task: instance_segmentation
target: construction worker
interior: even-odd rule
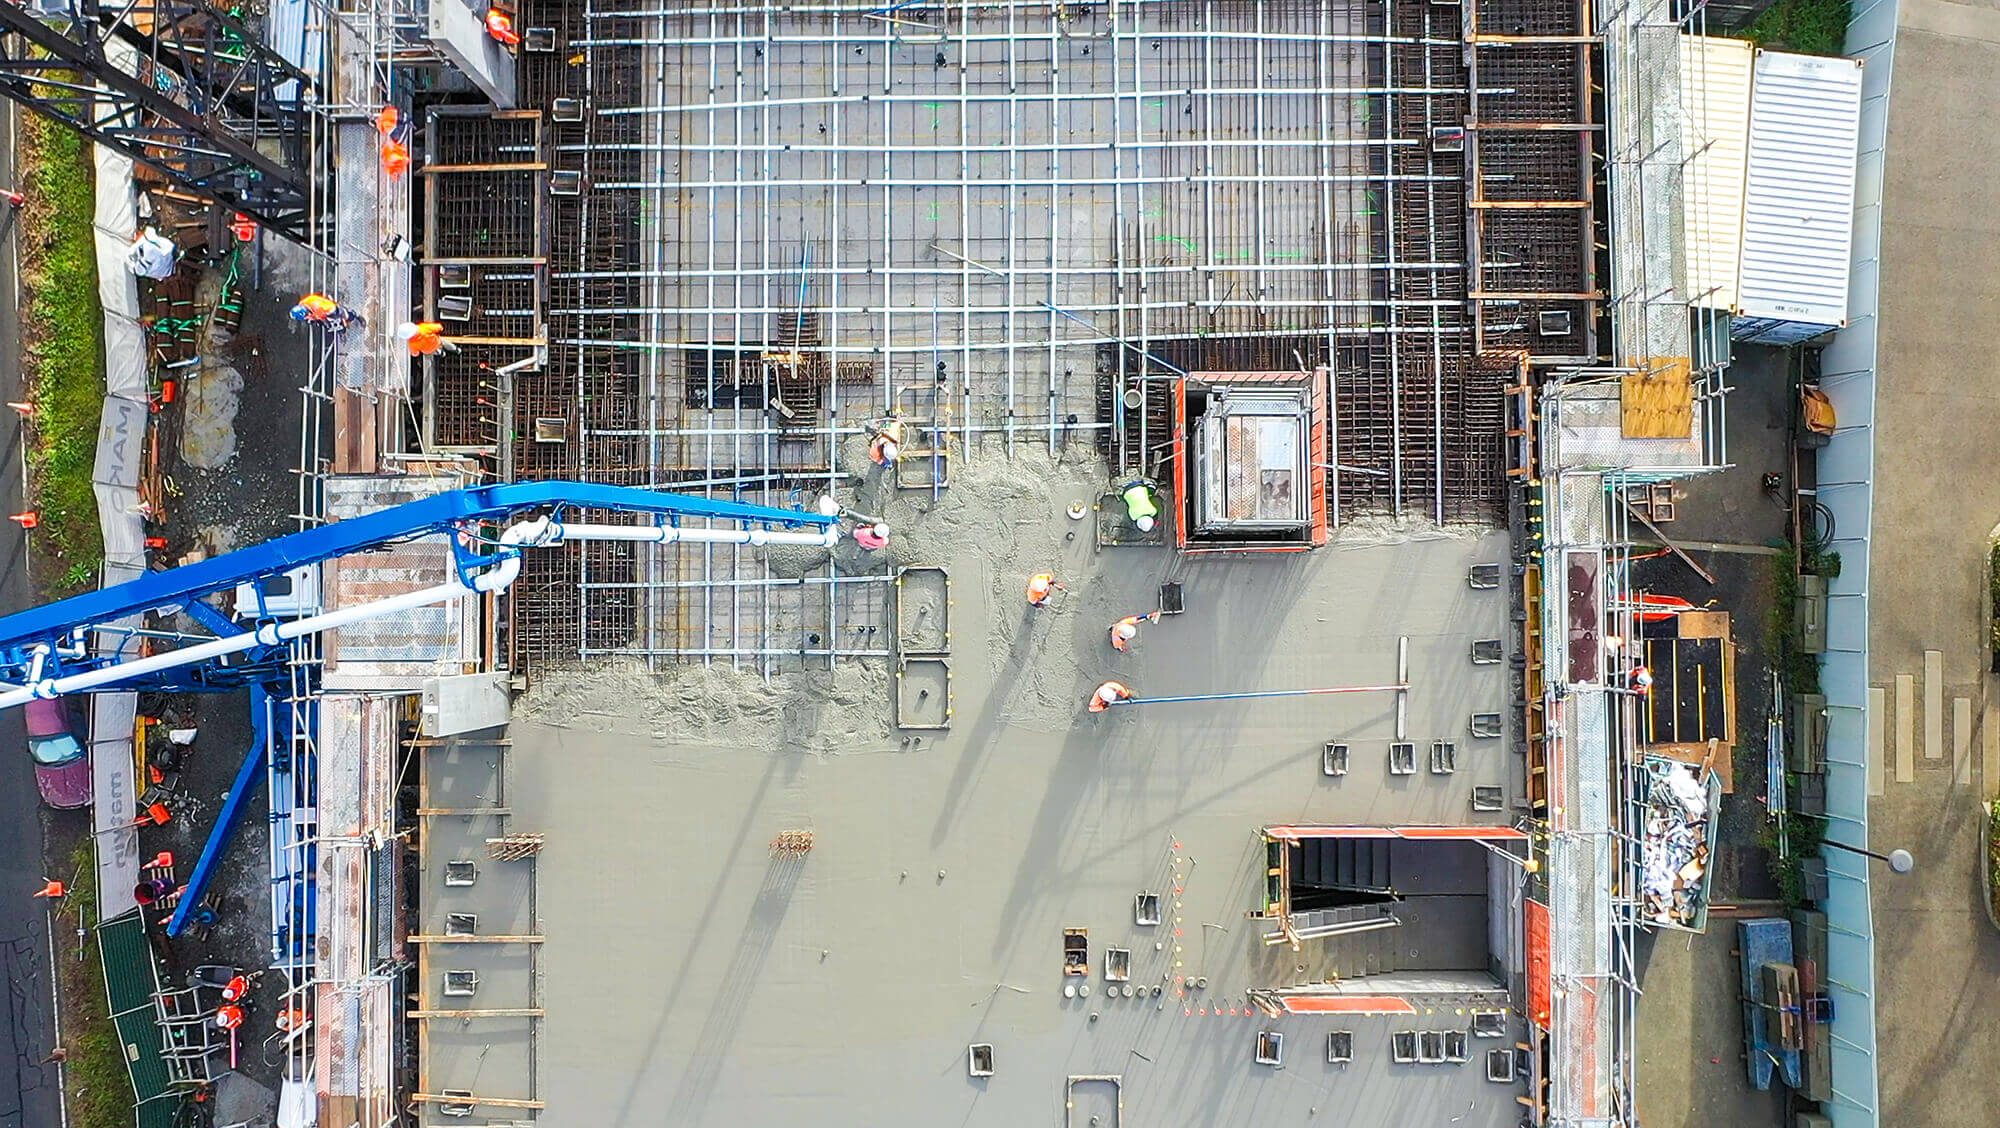
[[[860,525],[853,533],[854,540],[859,547],[866,550],[878,550],[887,546],[889,537],[889,530],[885,524],[877,523]]]
[[[521,40],[514,28],[512,16],[496,7],[489,7],[484,18],[485,28],[490,37],[505,46],[511,47],[518,46]]]
[[[455,344],[443,338],[443,325],[435,322],[406,322],[399,326],[397,336],[405,342],[412,356],[432,355],[441,352],[456,353],[460,350]]]
[[[239,1002],[247,995],[250,986],[249,979],[241,973],[233,976],[222,988],[222,998],[227,1002]]]
[[[1150,533],[1155,527],[1159,510],[1148,485],[1143,481],[1134,481],[1126,485],[1122,492],[1129,520],[1143,533]]]
[[[245,1010],[241,1005],[230,1003],[218,1008],[214,1016],[214,1024],[218,1029],[227,1030],[234,1030],[241,1026],[245,1017]]]
[[[1630,687],[1636,694],[1644,696],[1649,694],[1654,681],[1653,674],[1646,665],[1636,665],[1630,672]]]
[[[290,315],[294,321],[324,323],[330,320],[341,308],[338,303],[323,295],[316,293],[307,293],[291,308]]]
[[[406,144],[395,140],[385,140],[381,148],[381,161],[384,172],[392,179],[398,179],[410,170],[411,162],[411,154]]]
[[[900,456],[900,447],[903,437],[903,424],[900,418],[892,417],[876,431],[869,444],[869,458],[882,467],[893,466]]]
[[[296,321],[323,324],[336,333],[363,323],[361,316],[321,294],[312,293],[303,296],[290,312],[292,319]]]
[[[1041,572],[1031,576],[1026,587],[1026,598],[1030,606],[1038,608],[1046,605],[1051,597],[1054,590],[1061,587],[1055,580],[1051,573]]]
[[[1093,713],[1103,712],[1115,703],[1132,700],[1134,695],[1128,688],[1116,681],[1107,681],[1099,686],[1093,693],[1089,701],[1088,710]]]
[[[1115,650],[1122,652],[1128,651],[1131,641],[1137,636],[1139,624],[1156,622],[1160,614],[1155,612],[1141,615],[1129,616],[1118,621],[1110,629],[1110,641]]]

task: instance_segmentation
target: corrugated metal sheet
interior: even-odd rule
[[[1738,307],[1743,316],[1826,326],[1845,325],[1853,223],[1862,72],[1860,60],[1762,52],[1755,57]]]
[[[1754,46],[1745,40],[1713,37],[1682,36],[1683,151],[1687,154],[1684,188],[1684,226],[1687,255],[1687,295],[1695,306],[1734,311],[1738,300],[1738,267],[1742,245],[1744,196],[1749,135]]]

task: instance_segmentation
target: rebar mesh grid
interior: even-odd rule
[[[1397,511],[1439,520],[1499,520],[1500,379],[1478,360],[1477,324],[1491,321],[1487,346],[1578,353],[1592,343],[1588,214],[1475,220],[1499,237],[1490,293],[1516,283],[1535,292],[1475,298],[1469,274],[1489,245],[1467,228],[1468,167],[1487,156],[1486,199],[1587,202],[1588,138],[1520,129],[1465,137],[1466,122],[1573,122],[1584,115],[1585,47],[1545,42],[1483,45],[1476,98],[1459,7],[1409,0],[1174,4],[910,6],[885,21],[842,9],[535,1],[522,6],[522,25],[556,29],[555,51],[521,56],[522,104],[541,113],[553,192],[546,194],[548,364],[513,386],[511,472],[697,489],[783,504],[834,478],[834,450],[869,419],[896,410],[935,416],[954,443],[1095,441],[1120,472],[1152,468],[1170,439],[1164,391],[1176,369],[1330,367],[1334,383],[1332,440],[1336,467],[1331,516]],[[768,662],[793,625],[745,621],[727,629],[766,644],[686,647],[676,557],[641,548],[631,582],[647,592],[624,652]],[[1480,6],[1492,35],[1573,35],[1582,15]],[[759,566],[723,548],[702,553],[703,579],[739,586],[772,583]],[[575,618],[591,618],[606,583],[577,557]]]

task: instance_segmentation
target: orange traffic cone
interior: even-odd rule
[[[29,402],[17,401],[7,401],[6,405],[22,417],[31,417],[34,413],[33,405]]]
[[[17,523],[24,529],[31,529],[37,527],[39,523],[39,514],[34,509],[10,515],[9,519]]]
[[[48,880],[42,889],[33,894],[33,898],[42,898],[59,899],[65,896],[66,886],[62,881]]]
[[[162,851],[148,864],[147,868],[156,868],[171,869],[174,865],[173,854],[169,851]]]

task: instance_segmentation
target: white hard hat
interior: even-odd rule
[[[885,460],[893,461],[897,459],[899,454],[899,446],[897,442],[891,439],[884,438],[880,445],[880,452]]]
[[[1139,530],[1143,532],[1151,532],[1155,525],[1155,521],[1153,517],[1149,515],[1139,517],[1135,522]]]
[[[400,339],[406,341],[413,339],[417,336],[419,330],[416,324],[411,322],[404,322],[397,328],[397,334]]]
[[[1129,640],[1135,637],[1137,633],[1136,625],[1122,621],[1113,628],[1118,637]]]
[[[886,524],[877,523],[870,526],[870,532],[875,536],[884,540],[888,538],[890,534],[890,530]]]

